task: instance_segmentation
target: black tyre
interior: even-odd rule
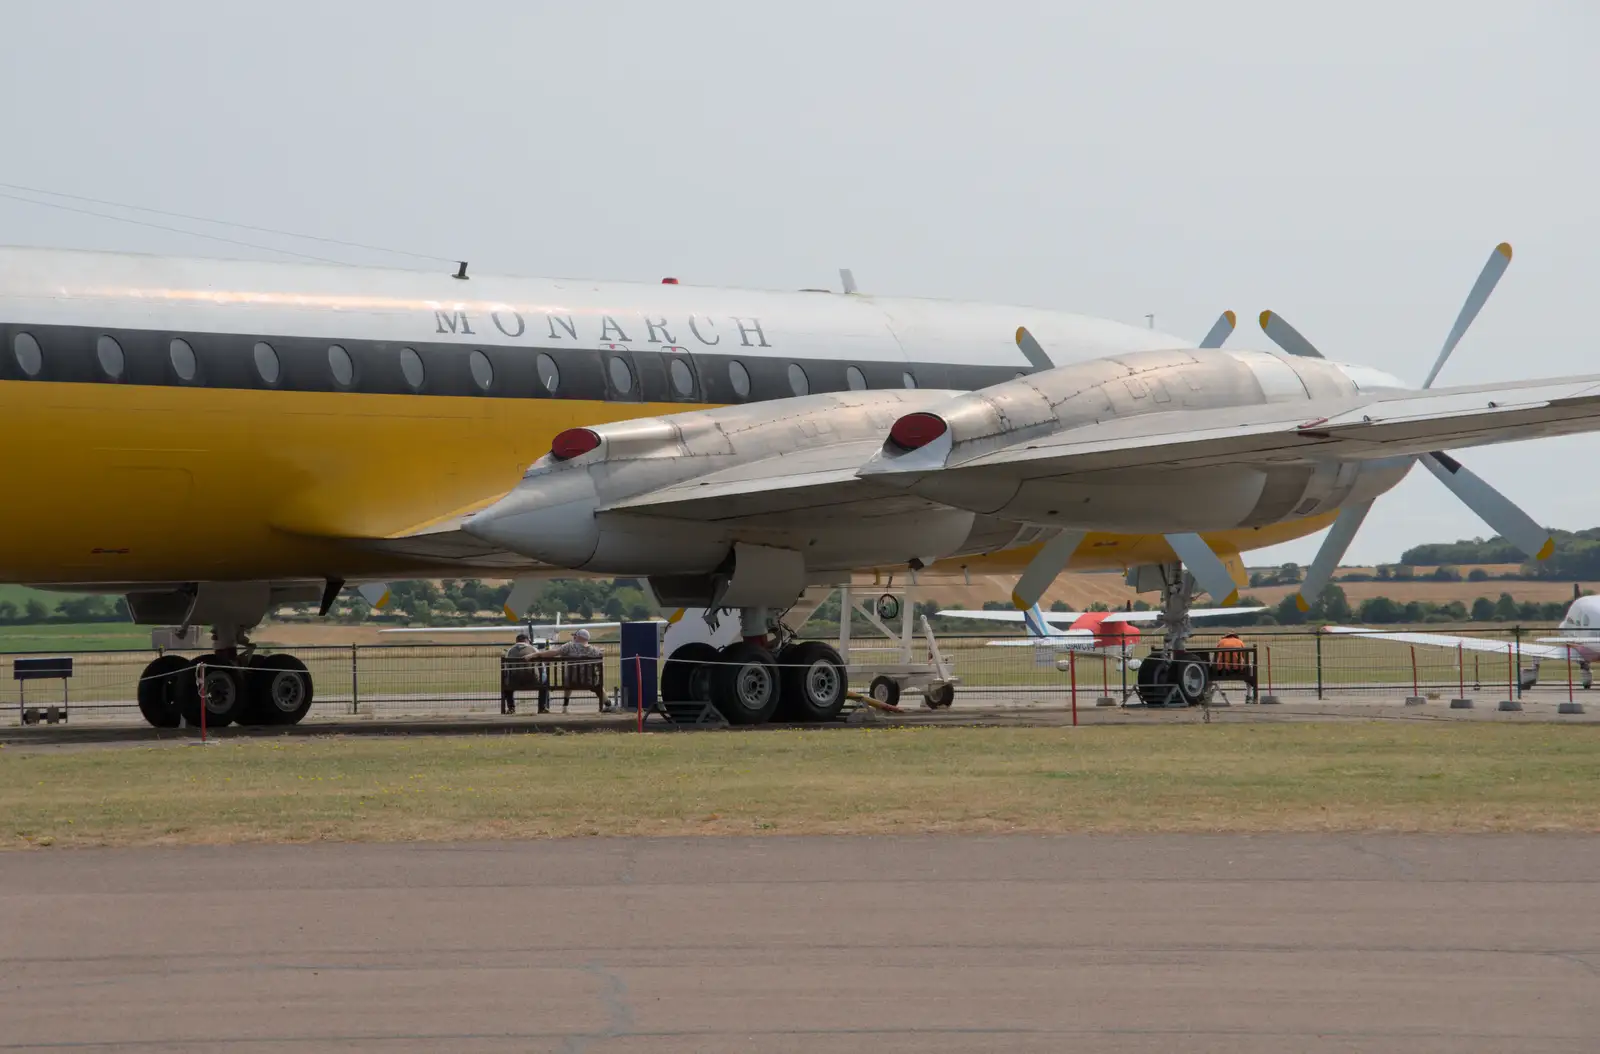
[[[249,697],[242,671],[234,667],[233,660],[225,660],[217,656],[209,656],[196,659],[193,665],[204,669],[206,724],[210,729],[223,727],[239,719],[249,704]],[[199,691],[192,667],[189,676],[176,678],[179,685],[179,708],[185,721],[192,726],[199,726],[201,722]]]
[[[718,650],[710,644],[695,642],[678,647],[663,665],[660,680],[660,698],[667,702],[709,702],[711,666],[705,665],[717,660]]]
[[[183,717],[179,707],[180,682],[186,680],[192,683],[193,675],[191,661],[181,656],[166,653],[153,661],[143,670],[137,689],[137,699],[140,712],[150,725],[157,728],[177,728]]]
[[[803,642],[783,649],[778,656],[780,688],[779,714],[786,720],[809,722],[835,720],[842,710],[846,698],[847,680],[842,658],[834,648],[822,642]]]
[[[955,695],[955,685],[948,683],[941,683],[930,685],[924,689],[924,699],[927,706],[932,709],[942,709],[952,707]]]
[[[1170,680],[1175,684],[1184,703],[1191,706],[1200,704],[1206,696],[1212,684],[1212,672],[1209,662],[1180,654],[1179,658],[1172,662],[1169,669]]]
[[[768,721],[776,710],[780,699],[778,670],[773,657],[766,648],[747,642],[738,642],[724,649],[718,654],[709,678],[711,701],[729,722],[736,725],[758,725]]]
[[[261,725],[292,725],[298,723],[310,709],[313,701],[313,681],[304,664],[292,655],[276,654],[254,657],[247,678],[249,700],[249,723]]]
[[[1165,704],[1171,692],[1170,660],[1152,656],[1141,662],[1137,672],[1136,690],[1139,697],[1146,705],[1160,706]]]
[[[870,683],[868,693],[871,698],[878,702],[887,706],[897,706],[901,692],[900,685],[890,677],[880,675]]]

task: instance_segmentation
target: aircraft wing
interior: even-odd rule
[[[847,515],[875,521],[944,506],[905,489],[923,479],[972,480],[992,485],[997,477],[1015,480],[1143,469],[1184,469],[1207,465],[1277,463],[1307,459],[1377,459],[1507,441],[1600,430],[1600,374],[1566,379],[1415,391],[1379,391],[1362,395],[1205,410],[1179,410],[1115,418],[1020,441],[962,458],[959,446],[941,463],[916,452],[904,457],[886,456],[881,440],[855,440],[773,455],[615,502],[599,510],[600,515],[638,513],[704,522],[774,523],[788,526]]]
[[[976,610],[948,609],[937,612],[940,617],[966,618],[1013,623],[1026,623],[1026,613],[1018,610]],[[1161,612],[1157,610],[1112,612],[1106,614],[1104,622],[1153,623],[1160,617]],[[1266,610],[1264,606],[1194,609],[1189,612],[1192,619],[1248,613]],[[1047,623],[1071,625],[1086,613],[1080,612],[1041,612]]]
[[[1324,631],[1329,633],[1353,635],[1407,644],[1506,655],[1509,649],[1518,650],[1522,656],[1543,659],[1566,659],[1568,648],[1562,646],[1524,641],[1519,647],[1510,641],[1431,632],[1379,631],[1361,627],[1327,626]]]
[[[616,621],[537,624],[505,621],[481,626],[451,627],[405,627],[379,630],[383,634],[427,634],[431,635],[451,633],[468,634],[499,634],[523,632],[544,635],[579,629],[593,629],[616,628],[621,624]]]

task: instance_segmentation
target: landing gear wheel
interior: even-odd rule
[[[660,695],[664,702],[710,702],[710,677],[713,667],[706,665],[717,660],[718,650],[710,644],[697,642],[681,646],[672,653],[663,667],[660,682]]]
[[[952,706],[955,694],[955,685],[948,683],[940,683],[930,685],[924,689],[924,700],[927,706],[932,709],[944,709]]]
[[[137,699],[140,712],[150,725],[157,728],[177,728],[183,717],[179,707],[181,681],[186,679],[192,683],[193,675],[190,660],[178,655],[166,654],[157,658],[145,667],[137,687]]]
[[[749,642],[738,642],[724,649],[717,656],[717,665],[710,667],[710,700],[732,725],[760,725],[770,720],[778,705],[780,694],[778,671],[772,654],[765,648]]]
[[[869,685],[868,695],[876,701],[886,706],[897,706],[901,691],[899,683],[890,677],[879,675]]]
[[[1171,692],[1172,685],[1171,672],[1171,661],[1153,656],[1141,661],[1137,671],[1136,690],[1140,700],[1148,706],[1164,706]]]
[[[247,723],[263,725],[295,725],[308,713],[313,701],[313,682],[304,664],[292,655],[276,654],[254,657],[246,680],[250,702]]]
[[[189,673],[179,679],[179,707],[184,720],[193,727],[201,724],[199,692],[195,680],[194,668],[204,669],[206,723],[209,728],[220,728],[237,720],[244,712],[248,704],[248,696],[242,672],[232,667],[233,660],[226,660],[219,656],[209,656],[195,660]]]
[[[821,642],[804,642],[784,648],[778,653],[780,692],[779,715],[788,720],[806,722],[836,720],[844,705],[847,680],[842,658],[834,648]]]
[[[1181,655],[1171,664],[1170,677],[1177,685],[1179,693],[1185,705],[1193,706],[1202,703],[1210,689],[1212,682],[1210,663],[1188,656]]]

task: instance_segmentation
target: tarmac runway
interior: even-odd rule
[[[0,1049],[212,1050],[229,1043],[260,1052],[325,1050],[622,1052],[961,1051],[1269,1052],[1444,1051],[1591,1052],[1600,1047],[1600,838],[1558,836],[1131,836],[575,840],[526,843],[284,846],[0,853]]]

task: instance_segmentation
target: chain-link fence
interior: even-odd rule
[[[1483,645],[1410,643],[1352,634],[1267,629],[1238,631],[1257,656],[1256,678],[1262,691],[1284,696],[1311,697],[1385,693],[1397,696],[1504,688],[1517,684],[1517,671],[1540,663],[1540,681],[1552,685],[1583,677],[1578,667],[1582,655],[1537,659],[1539,638],[1553,636],[1551,628],[1504,627],[1447,631]],[[480,644],[323,646],[288,649],[305,663],[314,679],[315,714],[399,716],[499,711],[501,646]],[[960,679],[961,689],[1039,698],[1063,697],[1071,691],[1122,699],[1137,677],[1123,662],[1148,655],[1151,644],[1071,652],[1010,637],[939,637],[939,645]],[[122,714],[137,720],[136,685],[155,650],[75,652],[71,679],[17,680],[14,660],[55,653],[0,655],[0,714],[20,715],[24,709],[66,704],[76,713]],[[874,662],[898,662],[897,653],[882,642],[862,642],[852,647],[853,688],[865,690]],[[617,643],[596,643],[604,657],[604,693],[612,699],[620,692],[620,662]],[[591,710],[597,705],[591,692],[573,691],[573,709]],[[1207,631],[1190,638],[1195,647],[1213,647],[1223,632]],[[916,659],[924,658],[925,643],[918,640]],[[1070,671],[1057,666],[1070,656]]]

